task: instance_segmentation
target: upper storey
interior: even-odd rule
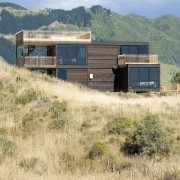
[[[61,32],[43,31],[27,31],[23,30],[17,33],[16,34],[16,44],[17,46],[22,45],[37,45],[44,46],[53,44],[72,43],[77,43],[75,44],[82,43],[87,43],[85,44],[91,43],[91,32]]]

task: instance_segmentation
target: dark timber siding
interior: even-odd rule
[[[80,83],[86,86],[87,86],[87,81],[88,75],[87,77],[88,73],[87,75],[87,69],[67,69],[67,81],[73,82],[76,83]]]
[[[119,52],[119,46],[101,45],[88,45],[88,49],[87,53],[88,59],[88,64],[90,68],[96,68],[94,67],[105,68],[112,68],[112,65],[117,63],[117,59]]]
[[[89,80],[88,87],[95,89],[97,89],[103,91],[114,91],[114,75],[112,71],[112,66],[113,64],[117,64],[117,59],[119,52],[119,48],[121,48],[117,45],[105,45],[100,44],[96,45],[97,44],[91,44],[93,45],[88,45],[87,52],[88,65],[89,69],[88,71],[88,75],[93,74],[93,79],[91,80]]]

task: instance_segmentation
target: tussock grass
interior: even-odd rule
[[[18,69],[5,63],[6,62],[0,61],[0,130],[0,137],[3,141],[2,145],[5,151],[6,145],[9,147],[7,152],[14,150],[12,154],[5,154],[1,160],[0,171],[1,179],[96,179],[166,179],[170,177],[179,178],[180,146],[178,138],[180,134],[180,95],[164,96],[153,95],[148,96],[133,94],[124,94],[104,93],[80,87],[74,84],[61,81],[46,75],[38,74],[22,69]],[[172,134],[174,141],[170,154],[166,156],[155,154],[152,158],[146,155],[132,156],[125,155],[121,150],[124,144],[126,136],[133,131],[132,121],[135,122],[144,118],[148,114],[156,114],[165,127]],[[95,158],[90,158],[89,155],[96,146],[99,148],[95,150]],[[121,123],[121,119],[126,121]]]

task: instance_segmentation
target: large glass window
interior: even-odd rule
[[[136,67],[138,68],[130,68],[130,86],[132,89],[135,88],[139,89],[154,88],[159,88],[159,72],[158,68],[154,67],[144,68]]]
[[[129,54],[129,46],[122,46],[121,49],[121,54]]]
[[[67,45],[60,45],[62,46],[58,46],[58,64],[68,64],[68,52]]]
[[[133,46],[135,45],[131,46],[133,45],[126,46],[128,45],[124,46],[121,46],[120,54],[129,54],[140,55],[144,55],[148,54],[148,46],[146,45],[141,45],[137,46],[139,45]]]
[[[86,46],[84,45],[58,45],[58,64],[61,65],[59,64],[70,65],[85,65],[86,63]]]
[[[138,54],[138,46],[133,46],[131,47],[130,45],[129,50],[129,54]]]
[[[139,81],[139,72],[138,68],[131,68],[131,72],[130,70],[131,74],[131,81]]]
[[[148,54],[148,46],[144,46],[146,45],[142,46],[139,46],[139,54],[144,55]]]
[[[67,80],[67,69],[58,69],[58,78],[62,80]]]

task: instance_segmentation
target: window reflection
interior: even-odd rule
[[[134,55],[132,54],[137,55],[147,55],[148,53],[148,46],[147,45],[131,46],[133,45],[129,46],[131,45],[127,46],[128,45],[124,46],[121,46],[121,50],[120,54],[130,54]]]
[[[59,64],[70,65],[85,65],[86,63],[86,46],[84,45],[58,45],[58,64],[61,65]]]
[[[141,89],[146,88],[159,88],[159,77],[158,68],[141,68],[137,67],[139,68],[130,68],[130,88],[137,88]]]

